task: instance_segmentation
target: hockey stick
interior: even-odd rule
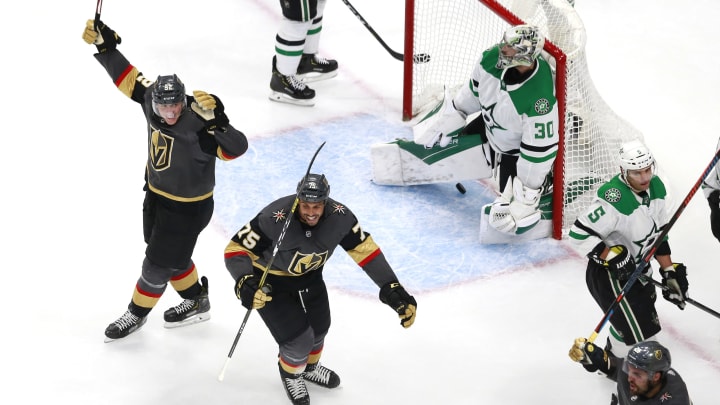
[[[348,0],[342,0],[343,2],[350,10],[361,22],[387,51],[389,52],[391,56],[400,61],[404,61],[404,55],[391,49],[379,35],[360,14],[353,6]],[[413,62],[417,64],[430,62],[430,55],[423,53],[413,55]]]
[[[720,319],[720,313],[686,296],[684,301]],[[656,286],[664,290],[669,290],[669,287],[656,280],[652,278],[644,278],[651,282]]]
[[[616,298],[612,303],[591,335],[587,340],[592,343],[597,338],[598,334],[613,314],[616,307],[624,297],[640,276],[649,263],[655,252],[672,227],[702,184],[720,158],[720,149],[716,151],[713,158],[696,183],[695,183],[670,220],[662,229],[662,231],[649,249]]]
[[[258,288],[263,288],[268,273],[275,259],[281,243],[289,226],[291,220],[298,205],[299,201],[300,190],[303,188],[301,184],[297,192],[289,213],[273,249],[273,253],[265,268],[258,284]],[[218,377],[218,381],[223,381],[225,372],[240,338],[248,321],[250,315],[252,311],[252,307],[247,310],[243,320],[234,340],[222,369]],[[324,141],[319,147],[313,156],[309,164],[305,175],[302,181],[304,182],[309,174],[315,159],[319,152],[325,144]]]
[[[95,15],[94,23],[94,27],[96,30],[100,20],[102,5],[102,0],[97,0],[96,10]]]

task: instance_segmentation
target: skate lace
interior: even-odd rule
[[[315,369],[305,374],[305,378],[314,381],[320,382],[327,385],[329,382],[331,374],[331,370],[318,364]]]
[[[119,328],[121,330],[131,327],[136,324],[137,324],[140,318],[133,314],[128,311],[115,321],[115,323]]]
[[[292,76],[287,76],[287,78],[289,82],[292,87],[298,90],[304,90],[306,87],[305,83],[294,75],[290,75]]]
[[[315,56],[314,59],[315,64],[321,65],[329,65],[330,63],[327,59],[323,57]]]
[[[284,378],[286,387],[291,396],[296,399],[301,398],[307,395],[307,389],[302,377],[297,378]]]
[[[181,314],[189,311],[194,308],[195,304],[196,306],[196,301],[191,299],[184,299],[181,303],[173,308],[176,312],[177,314]]]

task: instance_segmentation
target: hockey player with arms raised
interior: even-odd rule
[[[192,255],[200,232],[208,225],[214,211],[215,162],[219,160],[228,161],[243,155],[248,147],[247,136],[230,125],[222,103],[218,97],[203,91],[194,91],[192,96],[186,95],[184,85],[176,75],[158,76],[157,80],[149,80],[116,48],[121,41],[120,36],[101,21],[88,20],[82,36],[86,43],[95,45],[98,52],[94,56],[106,70],[116,87],[126,96],[140,105],[147,124],[148,155],[145,178],[145,199],[143,203],[143,229],[146,248],[140,276],[134,288],[131,300],[125,313],[105,329],[106,341],[123,338],[140,329],[170,283],[184,301],[164,312],[165,327],[171,328],[210,319],[207,277],[200,279]]]
[[[643,259],[662,232],[662,228],[669,222],[672,215],[668,207],[666,186],[655,173],[655,160],[647,147],[641,141],[631,141],[622,145],[619,152],[620,173],[598,188],[596,197],[583,214],[578,217],[571,228],[569,238],[581,248],[594,246],[587,254],[586,282],[590,293],[603,311],[609,308]],[[643,278],[652,276],[652,267],[648,265],[638,281],[633,284],[610,318],[610,333],[615,343],[608,342],[614,349],[616,354],[627,351],[628,346],[655,337],[661,329],[655,305],[656,297],[655,285]],[[658,246],[653,255],[659,265],[663,284],[668,287],[662,292],[665,299],[683,309],[688,288],[687,271],[683,263],[673,263],[667,237]]]
[[[359,265],[380,289],[379,298],[397,313],[403,327],[408,328],[414,323],[417,305],[416,300],[401,285],[382,252],[369,233],[364,231],[352,211],[342,203],[329,198],[330,187],[324,175],[310,173],[299,182],[296,194],[283,197],[271,203],[234,235],[225,250],[225,264],[235,283],[236,296],[248,310],[256,308],[279,347],[278,367],[283,385],[290,400],[296,405],[305,405],[311,403],[305,381],[327,388],[336,388],[340,383],[340,378],[335,372],[319,363],[331,321],[327,288],[323,279],[323,270],[338,245]],[[266,283],[260,286],[260,280],[267,271]],[[297,202],[297,211],[293,213],[293,204]],[[284,234],[285,221],[290,221]]]
[[[601,372],[610,379],[617,382],[616,392],[612,395],[610,405],[631,405],[635,404],[652,405],[692,405],[686,384],[677,371],[671,367],[671,355],[667,348],[656,341],[648,341],[635,344],[629,351],[625,358],[619,358],[582,338],[578,338],[569,353],[571,359],[582,364],[585,369],[590,372]]]

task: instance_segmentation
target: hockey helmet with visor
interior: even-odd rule
[[[174,75],[159,76],[152,88],[152,104],[153,112],[161,118],[173,120],[178,118],[186,106],[186,99],[185,86],[175,73]]]
[[[324,174],[316,174],[310,173],[299,182],[297,186],[297,195],[299,200],[307,202],[324,202],[329,197],[330,187]]]

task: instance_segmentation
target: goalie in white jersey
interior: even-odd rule
[[[709,203],[711,211],[710,217],[711,229],[714,236],[720,241],[720,164],[716,164],[715,168],[708,176],[702,185],[703,191]],[[720,149],[720,139],[717,147]]]
[[[586,283],[591,294],[603,311],[607,310],[617,297],[627,281],[653,245],[672,216],[666,199],[667,193],[665,185],[655,173],[655,160],[646,146],[639,141],[632,141],[622,145],[620,149],[620,173],[600,187],[594,200],[587,209],[585,214],[579,216],[570,230],[569,236],[572,241],[595,246],[587,255]],[[643,274],[625,295],[610,318],[610,336],[627,346],[650,339],[662,330],[655,307],[656,294],[654,285],[644,278],[652,276],[652,268],[648,265]],[[653,254],[659,266],[663,284],[670,288],[663,290],[663,297],[683,310],[688,287],[686,267],[680,263],[673,263],[669,244],[666,236]]]
[[[430,149],[436,145],[447,147],[457,135],[470,134],[480,134],[483,140],[486,162],[467,162],[474,165],[488,165],[492,170],[499,169],[498,184],[501,194],[490,207],[489,224],[496,230],[513,235],[523,233],[535,226],[541,220],[541,213],[538,207],[544,184],[549,178],[558,149],[558,113],[551,67],[540,55],[546,41],[537,27],[530,25],[517,25],[506,30],[501,41],[484,51],[473,71],[468,85],[462,87],[451,101],[446,98],[436,122],[425,131],[415,134],[414,142]],[[468,116],[480,114],[468,123]]]

